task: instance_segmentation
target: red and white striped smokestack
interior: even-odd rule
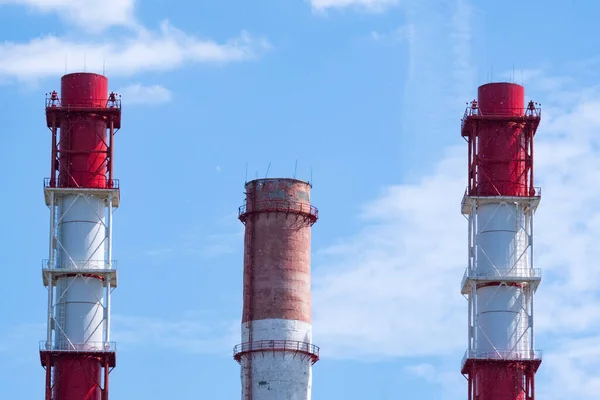
[[[462,373],[468,377],[468,399],[473,400],[534,400],[534,376],[541,363],[541,352],[534,350],[534,295],[541,278],[540,270],[533,268],[533,217],[540,200],[540,189],[533,186],[533,140],[540,121],[541,112],[534,102],[524,105],[524,87],[511,83],[491,83],[479,87],[478,96],[467,109],[462,121],[461,134],[467,140],[469,148],[468,173],[468,186],[462,202],[462,213],[468,217],[469,224],[468,265],[461,283],[461,290],[468,300],[468,348],[462,363]]]
[[[311,240],[311,226],[316,222],[318,215],[317,209],[310,204],[310,183],[293,179],[260,179],[246,183],[246,204],[240,208],[239,218],[245,225],[243,317],[242,322],[242,343],[234,348],[234,357],[241,365],[242,400],[311,400],[312,366],[319,358],[319,350],[312,342],[310,250]]]
[[[43,264],[43,280],[48,289],[48,323],[46,340],[40,343],[41,361],[46,370],[46,400],[108,400],[109,372],[116,365],[116,349],[110,338],[110,304],[111,292],[117,285],[116,265],[112,259],[112,209],[119,207],[120,195],[118,183],[113,177],[114,134],[121,124],[120,102],[114,93],[108,94],[108,80],[105,76],[88,73],[75,73],[63,76],[61,80],[61,94],[52,92],[46,103],[46,120],[52,134],[51,174],[45,181],[44,189],[46,203],[50,209],[49,257]]]

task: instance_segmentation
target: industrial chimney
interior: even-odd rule
[[[242,325],[242,343],[234,348],[234,357],[241,365],[242,400],[311,400],[312,366],[319,358],[319,348],[312,344],[310,247],[311,243],[311,227],[318,219],[318,211],[310,202],[310,183],[292,179],[259,179],[246,183],[246,201],[239,211],[239,218],[245,225],[243,306]]]
[[[534,102],[524,105],[524,87],[511,83],[490,83],[479,87],[478,96],[467,109],[462,121],[461,134],[468,142],[468,186],[462,201],[462,212],[468,219],[468,266],[462,279],[461,290],[468,300],[468,347],[462,362],[462,372],[468,379],[468,399],[473,400],[534,400],[534,376],[541,363],[541,352],[534,350],[534,295],[541,279],[540,269],[533,268],[533,217],[540,200],[540,190],[533,185],[533,150],[534,136],[540,121],[540,110]]]
[[[46,400],[108,400],[109,373],[116,365],[116,348],[110,337],[110,320],[111,292],[117,285],[116,265],[112,258],[112,211],[119,206],[120,196],[118,181],[113,178],[114,134],[121,126],[121,112],[120,101],[114,93],[108,94],[108,79],[101,75],[89,73],[72,73],[61,78],[61,93],[52,92],[46,101],[46,120],[52,136],[50,177],[44,180],[45,201],[50,210],[49,255],[42,268],[43,281],[48,290],[47,338],[40,343],[41,362],[46,371]]]

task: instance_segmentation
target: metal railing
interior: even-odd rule
[[[244,354],[255,352],[262,352],[285,351],[303,353],[309,355],[313,364],[319,359],[319,347],[310,343],[298,341],[286,340],[262,340],[260,341],[248,342],[236,345],[233,350],[233,357],[239,362]]]
[[[525,280],[534,278],[537,279],[541,279],[542,273],[541,268],[524,268],[502,269],[479,270],[475,269],[470,271],[467,267],[464,273],[461,282],[461,288],[463,287],[468,279],[488,280],[501,280],[505,278],[514,279],[518,279],[522,278]]]
[[[480,352],[472,350],[466,350],[461,363],[461,368],[463,367],[468,359],[489,360],[525,361],[533,361],[542,359],[542,350],[498,351],[491,351]]]
[[[461,204],[461,208],[465,208],[466,202],[469,197],[491,197],[489,198],[498,197],[541,197],[542,192],[542,188],[537,186],[530,188],[520,185],[515,184],[514,187],[521,189],[524,191],[529,193],[525,195],[507,196],[499,194],[489,195],[481,195],[477,194],[477,185],[476,183],[474,190],[475,193],[469,194],[468,186],[465,190]],[[529,189],[534,189],[532,194]]]
[[[50,351],[73,352],[116,352],[116,342],[95,342],[75,343],[68,341],[58,341],[48,342],[44,340],[39,342],[39,351]]]
[[[516,116],[537,117],[541,117],[541,107],[531,107],[505,108],[498,110],[482,112],[481,107],[473,108],[472,106],[468,106],[465,110],[463,117],[463,119],[470,116]]]
[[[62,177],[58,178],[44,178],[44,188],[68,188],[75,189],[73,188],[98,189],[119,189],[119,179],[113,179],[97,178],[88,180],[80,185],[71,178],[67,177]]]
[[[468,118],[473,116],[480,117],[526,117],[534,119],[538,119],[541,118],[541,107],[508,108],[491,112],[482,112],[480,108],[473,108],[472,106],[468,106],[465,110],[463,117],[461,121],[461,131],[463,130]]]
[[[104,260],[65,260],[59,261],[53,259],[51,263],[49,259],[43,259],[42,262],[42,269],[75,269],[73,270],[81,269],[85,270],[94,269],[117,269],[117,260],[112,260],[108,261]]]
[[[309,204],[297,201],[287,200],[266,200],[255,202],[250,208],[247,203],[239,207],[239,217],[242,218],[248,214],[255,212],[283,212],[298,213],[307,215],[316,220],[318,217],[318,210],[316,207]]]
[[[121,110],[121,100],[115,97],[116,98],[87,99],[72,103],[67,104],[63,104],[60,99],[51,97],[47,97],[45,100],[45,107],[50,109],[73,110],[81,110],[93,108],[104,109],[114,109]]]

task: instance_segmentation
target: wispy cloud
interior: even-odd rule
[[[105,39],[101,41],[67,39],[54,36],[49,36],[33,39],[26,43],[15,43],[7,42],[0,44],[0,78],[14,78],[20,80],[33,80],[63,73],[65,66],[65,58],[71,67],[85,64],[88,70],[101,70],[105,67],[111,75],[131,75],[143,71],[161,71],[174,69],[186,63],[207,63],[220,64],[251,59],[270,46],[264,38],[256,38],[245,32],[238,37],[222,44],[209,40],[188,35],[164,21],[158,32],[146,32],[141,35],[125,38]]]
[[[451,15],[450,34],[450,38],[452,42],[452,70],[454,81],[460,84],[471,81],[475,73],[472,63],[471,54],[473,10],[468,0],[454,0]],[[462,86],[459,86],[456,95],[462,95],[464,90]]]
[[[414,183],[391,186],[364,208],[365,227],[362,231],[336,245],[337,250],[321,257],[315,273],[315,324],[319,331],[319,341],[334,357],[365,356],[383,357],[451,354],[457,363],[466,344],[466,303],[460,295],[458,286],[466,263],[467,225],[459,214],[459,204],[466,182],[466,145],[449,147],[431,172]],[[600,284],[600,271],[591,267],[600,256],[595,239],[600,233],[600,174],[600,93],[600,86],[591,87],[584,82],[566,87],[547,70],[529,77],[528,92],[545,105],[543,121],[536,139],[536,183],[544,189],[536,220],[536,266],[544,270],[544,278],[536,299],[536,336],[539,343],[544,343],[545,360],[538,374],[538,390],[549,398],[577,397],[590,400],[597,397],[600,381],[593,376],[598,366],[595,355],[600,349],[600,295],[596,289]],[[568,93],[571,102],[566,105],[554,97],[557,91]],[[427,379],[431,370],[422,366],[412,371]],[[558,82],[548,91],[547,81]],[[458,136],[458,126],[452,129]]]
[[[135,18],[134,14],[135,4],[135,0],[79,0],[75,1],[71,0],[0,0],[0,8],[4,5],[13,5],[24,6],[35,12],[44,13],[53,13],[67,22],[75,25],[84,30],[98,33],[111,26],[118,25],[131,26],[135,24]]]
[[[371,39],[377,42],[394,42],[406,40],[410,39],[412,34],[414,34],[414,27],[411,25],[406,25],[401,27],[394,29],[390,31],[384,32],[373,30],[370,34]]]
[[[177,316],[170,319],[142,316],[127,316],[117,314],[113,316],[113,338],[122,347],[142,346],[146,348],[168,348],[187,353],[208,353],[226,355],[230,355],[233,345],[239,341],[239,321],[224,321],[215,313],[194,313]]]
[[[436,373],[436,369],[433,365],[425,363],[421,363],[423,364],[412,365],[405,368],[406,371],[411,374],[420,378],[422,378],[432,383],[435,379]]]
[[[0,353],[4,359],[10,358],[12,362],[33,365],[39,362],[39,356],[37,352],[37,346],[40,340],[46,339],[46,324],[42,322],[38,323],[26,323],[9,326],[5,325],[0,333]]]
[[[405,26],[411,27],[406,39],[408,54],[408,66],[404,91],[402,133],[411,136],[416,130],[430,133],[446,131],[449,124],[456,120],[456,115],[462,111],[463,101],[456,102],[457,98],[467,99],[471,94],[467,89],[476,85],[476,76],[471,58],[473,13],[470,4],[465,0],[453,0],[441,3],[434,0],[422,0],[403,3],[406,19]],[[424,110],[427,110],[427,118],[422,118]]]
[[[596,373],[600,367],[600,335],[585,338],[564,340],[555,351],[546,356],[544,362],[544,367],[547,371],[548,378],[543,385],[538,386],[541,399],[555,399],[559,393],[566,393],[562,398],[596,399],[600,390],[600,376]]]
[[[438,398],[441,400],[453,400],[461,398],[464,398],[464,391],[461,389],[464,384],[464,378],[456,372],[455,368],[451,370],[441,370],[433,365],[428,363],[419,363],[421,364],[411,365],[405,368],[406,373],[424,381],[429,385],[433,385],[437,386],[441,389],[441,393]]]
[[[243,242],[244,226],[237,219],[237,212],[218,219],[216,223],[222,225],[222,230],[219,232],[214,232],[214,227],[210,228],[204,225],[195,225],[189,229],[183,232],[176,237],[171,239],[172,243],[168,243],[163,247],[148,249],[142,252],[145,256],[156,258],[161,257],[169,257],[175,252],[179,255],[194,255],[206,258],[212,258],[235,253],[241,248]]]
[[[464,334],[465,304],[461,296],[448,289],[448,282],[459,281],[464,268],[465,226],[457,205],[463,195],[465,180],[463,175],[467,148],[463,145],[450,147],[443,152],[441,161],[434,166],[432,174],[415,183],[390,186],[384,189],[379,198],[364,207],[361,217],[365,224],[361,232],[324,250],[318,258],[314,281],[315,326],[319,329],[324,351],[335,357],[344,357],[348,352],[363,357],[415,356],[449,354],[461,351],[465,341]],[[452,110],[461,116],[463,102],[455,103],[458,95],[471,85],[470,68],[470,31],[458,25],[471,23],[468,4],[461,0],[450,1],[443,9],[432,7],[433,1],[406,2],[407,24],[412,28],[408,40],[411,67],[407,79],[405,108],[408,116],[414,115],[419,117],[406,119],[402,130],[407,134],[417,129],[424,135],[447,130],[448,125],[457,119]],[[424,104],[429,104],[432,98],[436,98],[436,110],[425,119],[421,117]],[[448,199],[455,198],[456,202],[439,200],[441,194]],[[455,77],[449,84],[446,77],[449,73]],[[442,109],[450,110],[445,113],[436,111]]]
[[[172,93],[166,88],[160,85],[153,85],[147,86],[140,84],[131,84],[116,91],[125,98],[128,104],[159,104],[169,102],[172,97]]]
[[[85,70],[95,72],[106,71],[112,76],[129,76],[145,71],[163,71],[172,70],[189,63],[207,63],[219,65],[256,59],[271,47],[268,40],[242,30],[238,36],[222,42],[207,38],[188,34],[171,25],[167,20],[162,21],[158,30],[149,29],[137,22],[134,14],[135,0],[109,0],[102,2],[94,0],[83,0],[76,2],[68,0],[0,0],[0,9],[9,5],[23,6],[40,13],[55,13],[68,23],[75,25],[76,31],[68,36],[57,36],[49,33],[23,42],[0,42],[0,83],[24,81],[34,85],[41,79],[74,70]],[[120,26],[126,28],[100,36],[95,34],[114,26]],[[165,98],[166,92],[161,90],[161,98]]]
[[[338,250],[327,256],[320,256],[314,276],[314,304],[315,322],[324,351],[335,358],[349,355],[377,357],[412,356],[443,354],[461,349],[464,344],[464,321],[466,313],[464,301],[449,282],[459,281],[464,267],[465,225],[457,206],[464,190],[462,149],[452,148],[447,152],[444,160],[438,164],[433,174],[414,184],[389,186],[379,198],[366,206],[361,217],[366,225],[361,232],[336,245]],[[438,200],[441,193],[448,199],[457,199],[456,202]]]
[[[400,3],[400,0],[310,0],[311,5],[314,10],[321,11],[332,9],[355,8],[371,12],[381,12]]]

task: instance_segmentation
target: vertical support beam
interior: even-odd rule
[[[468,400],[472,400],[473,398],[473,374],[470,373],[468,379]]]
[[[53,321],[53,303],[54,281],[54,277],[52,273],[48,273],[48,296],[47,319],[47,333],[46,344],[45,346],[46,350],[50,350],[52,346],[52,341]]]
[[[113,210],[113,197],[112,193],[108,195],[108,206],[107,229],[106,235],[107,239],[107,263],[106,268],[112,268],[112,232]]]
[[[103,400],[108,400],[109,396],[109,367],[108,362],[105,361],[104,366],[104,379]]]
[[[530,354],[531,358],[534,358],[535,350],[535,345],[534,324],[534,295],[532,287],[530,286],[529,290],[530,294],[530,310],[531,314],[530,319],[530,337],[531,349],[534,354]]]
[[[109,123],[110,127],[110,134],[109,132],[110,140],[109,147],[108,151],[109,151],[108,167],[109,179],[108,186],[111,187],[114,183],[113,178],[114,180],[114,172],[113,170],[114,166],[113,162],[114,150],[114,122],[112,116]]]
[[[53,315],[53,303],[54,281],[54,277],[52,273],[48,273],[48,290],[47,323],[48,323],[47,328],[46,349],[49,350],[52,345]],[[50,192],[50,234],[49,256],[47,268],[54,268],[54,254],[55,232],[55,196],[54,192]],[[50,369],[50,366],[46,367]]]
[[[534,170],[533,166],[534,162],[534,142],[533,138],[534,134],[534,131],[530,125],[530,127],[526,134],[529,142],[530,150],[529,160],[530,162],[530,178],[529,176],[530,184],[530,188],[533,193],[535,189],[534,186]]]
[[[52,400],[52,375],[51,356],[47,355],[43,357],[45,357],[46,369],[46,383],[45,400]]]
[[[472,156],[472,160],[471,165],[472,165],[471,178],[472,183],[471,184],[473,192],[472,194],[476,195],[477,193],[478,158],[479,148],[478,131],[478,123],[476,119],[473,123],[473,127],[471,135]]]
[[[471,194],[472,186],[472,170],[473,166],[472,161],[472,136],[473,135],[469,134],[468,139],[468,170],[468,185],[467,194],[469,195]]]
[[[534,263],[533,253],[534,251],[534,237],[533,233],[534,225],[534,202],[532,201],[529,205],[529,224],[528,241],[530,252],[530,258],[529,263],[531,269],[535,268]]]
[[[53,114],[52,119],[52,125],[51,129],[52,135],[51,161],[50,180],[50,186],[53,187],[56,185],[57,153],[57,135],[56,116],[57,115]]]
[[[112,234],[113,212],[113,195],[109,193],[108,198],[107,239],[107,265],[104,267],[112,269]],[[111,276],[107,276],[106,287],[106,313],[105,317],[106,331],[105,337],[106,341],[105,346],[109,346],[110,338],[111,309]],[[113,125],[111,120],[111,148],[112,150],[112,145]],[[112,156],[109,161],[112,163]],[[111,174],[111,183],[112,181],[112,172]]]
[[[470,345],[469,350],[468,357],[472,357],[473,346],[477,345],[475,344],[476,340],[475,336],[476,330],[478,324],[477,317],[477,291],[476,284],[473,284],[471,288],[470,301],[470,307],[471,305],[470,313],[471,325],[469,333],[469,339]]]
[[[533,200],[529,206],[529,242],[530,258],[529,263],[532,273],[534,273],[534,267],[535,269],[533,253],[534,247],[533,239],[534,219],[534,205]],[[535,348],[534,321],[534,292],[532,287],[530,285],[530,305],[531,309],[530,326],[530,338],[531,348],[533,352]],[[530,141],[533,143],[533,140]]]
[[[50,196],[50,216],[49,239],[49,249],[48,264],[48,268],[54,268],[54,259],[55,237],[55,207],[56,209],[55,200],[55,195],[53,191],[51,191]]]
[[[473,271],[472,256],[473,258],[473,239],[472,241],[473,235],[473,212],[468,215],[468,265],[467,263],[468,270],[467,275],[471,275]]]
[[[476,171],[477,169],[475,164],[476,162],[476,151],[477,153],[476,144],[476,140],[477,136],[476,131],[474,126],[469,135],[469,144],[468,144],[470,156],[469,161],[469,189],[468,194],[471,195],[475,194],[476,188]]]
[[[477,232],[478,219],[477,212],[477,200],[473,200],[471,208],[471,234],[470,238],[471,242],[471,264],[470,266],[472,271],[474,271],[477,264],[477,245],[478,247],[477,238],[478,237]]]
[[[105,307],[106,313],[105,320],[106,328],[105,339],[106,341],[105,346],[110,346],[110,332],[111,316],[110,318],[111,312],[111,281],[110,283],[111,276],[107,276],[106,279],[107,280],[106,285],[106,309]]]
[[[468,343],[467,352],[467,356],[468,358],[470,354],[472,349],[472,332],[473,320],[472,316],[473,306],[473,300],[472,295],[469,295],[468,300]]]
[[[534,372],[532,371],[530,371],[530,380],[531,394],[530,398],[533,400],[535,399],[535,381]]]

